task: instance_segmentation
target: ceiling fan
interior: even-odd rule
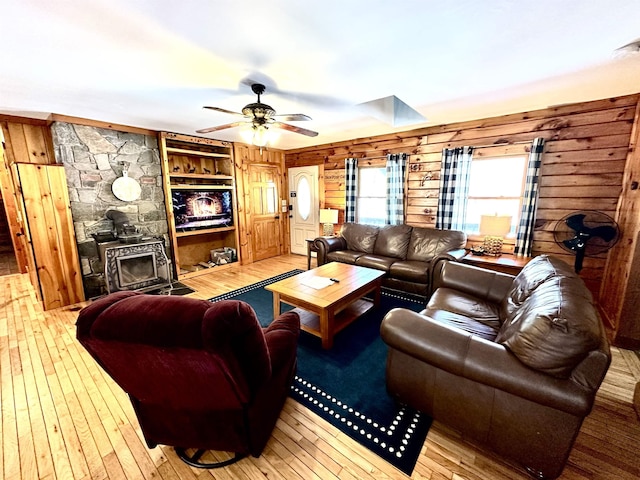
[[[208,133],[225,129],[248,125],[253,129],[253,143],[258,146],[265,146],[268,140],[267,133],[269,128],[277,128],[312,137],[318,136],[318,132],[284,123],[280,120],[291,121],[307,121],[312,119],[308,116],[303,114],[286,114],[276,115],[276,111],[270,106],[260,101],[260,96],[265,93],[266,87],[260,83],[253,83],[250,88],[257,96],[257,102],[248,104],[242,109],[242,113],[240,113],[217,107],[209,106],[204,106],[203,108],[243,117],[243,120],[217,126],[197,130],[197,133]]]

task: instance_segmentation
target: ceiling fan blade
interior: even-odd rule
[[[301,134],[312,137],[318,136],[318,132],[317,132],[299,127],[276,121],[271,124],[271,126],[282,129]]]
[[[312,120],[312,118],[304,114],[279,114],[272,117],[276,118],[277,117],[278,119],[286,121],[307,121]]]
[[[277,95],[290,99],[292,101],[300,102],[312,105],[319,105],[329,107],[345,107],[351,104],[351,102],[339,97],[329,95],[308,93],[297,91],[290,91],[279,89],[274,79],[260,72],[255,71],[250,73],[244,78],[240,80],[240,84],[250,86],[256,83],[260,83],[266,86],[266,93]]]
[[[247,122],[242,122],[238,121],[240,122],[235,122],[218,126],[206,128],[204,129],[196,130],[197,133],[208,133],[216,131],[235,127],[240,126],[246,123]]]
[[[204,109],[208,109],[218,111],[224,113],[235,115],[243,116],[243,114],[238,112],[236,112],[221,108],[217,107],[209,106],[203,106]]]

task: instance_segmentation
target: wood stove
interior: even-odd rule
[[[104,248],[104,255],[105,280],[108,293],[121,290],[134,290],[143,291],[149,289],[153,289],[171,284],[169,262],[164,249],[163,241],[147,241],[134,244],[117,244]]]

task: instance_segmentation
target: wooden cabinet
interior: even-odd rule
[[[162,163],[166,207],[172,246],[172,255],[177,278],[186,278],[224,268],[239,259],[238,253],[237,204],[234,174],[233,147],[231,143],[209,139],[165,132],[161,132],[159,140]],[[216,253],[217,261],[212,261],[212,250]]]

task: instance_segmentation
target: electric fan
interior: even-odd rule
[[[566,216],[557,222],[554,232],[554,239],[559,246],[576,255],[574,268],[577,273],[581,271],[584,257],[596,255],[605,252],[614,246],[620,237],[620,229],[616,222],[606,214],[595,211],[577,211]]]

